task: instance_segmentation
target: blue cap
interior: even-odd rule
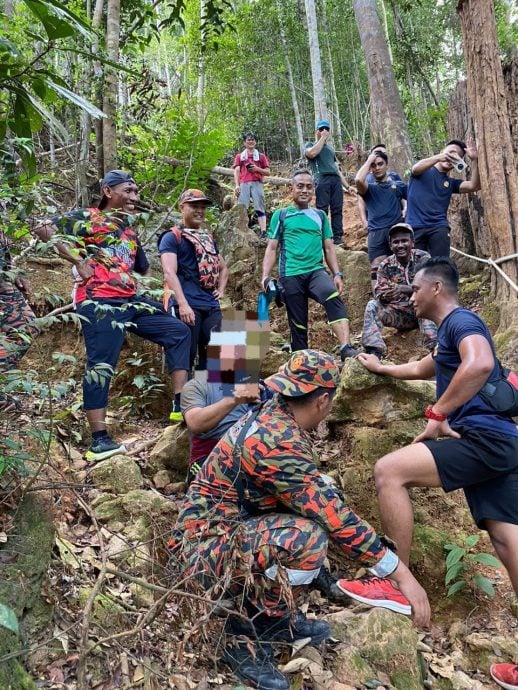
[[[330,130],[330,124],[329,122],[324,120],[319,120],[321,121],[317,122],[316,127],[317,130],[321,128],[326,127]]]

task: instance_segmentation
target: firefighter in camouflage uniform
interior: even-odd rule
[[[375,577],[361,581],[337,581],[341,590],[355,599],[405,613],[413,609],[415,623],[423,624],[429,620],[429,606],[426,594],[394,552],[382,543],[371,526],[348,507],[341,493],[329,478],[319,472],[312,439],[308,432],[329,414],[340,375],[333,358],[328,354],[311,350],[294,352],[288,363],[264,382],[278,394],[235,424],[218,443],[191,484],[180,511],[174,538],[185,575],[193,575],[208,588],[232,594],[253,621],[245,625],[241,618],[231,616],[226,625],[227,632],[234,637],[224,652],[224,659],[243,680],[264,690],[288,690],[289,682],[276,667],[271,642],[310,638],[314,644],[329,637],[329,626],[326,621],[308,619],[291,605],[300,586],[310,584],[317,576],[326,556],[328,540],[332,539],[345,553],[365,566]],[[252,653],[250,640],[257,642]]]

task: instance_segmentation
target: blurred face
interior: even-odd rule
[[[453,160],[449,161],[441,161],[440,165],[443,171],[447,172],[453,169],[454,161],[463,158],[464,152],[462,148],[454,144],[452,144],[445,147],[442,152],[447,154]]]
[[[292,198],[296,206],[303,208],[307,208],[313,197],[314,191],[314,186],[312,177],[308,174],[300,174],[295,177],[292,184]]]
[[[384,159],[380,157],[376,157],[370,167],[370,172],[374,175],[375,179],[381,181],[386,177],[387,173],[388,163]]]
[[[419,271],[414,278],[412,285],[413,292],[410,301],[413,305],[417,317],[431,319],[434,312],[435,300],[434,298],[436,293],[437,283],[424,276],[422,271]]]
[[[185,227],[191,229],[199,229],[205,220],[207,203],[203,201],[198,201],[194,202],[185,202],[180,205],[180,209],[182,214],[182,221]]]
[[[413,245],[413,241],[411,236],[409,233],[401,232],[396,232],[390,236],[390,248],[393,254],[395,254],[400,263],[406,264],[410,258]]]
[[[130,214],[134,212],[139,197],[138,194],[138,188],[134,182],[126,182],[110,187],[103,187],[103,195],[107,197],[106,210],[120,210]]]

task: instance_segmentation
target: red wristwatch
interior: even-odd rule
[[[433,411],[433,404],[431,404],[425,409],[424,416],[428,419],[430,419],[435,421],[442,422],[447,420],[447,416],[445,415],[440,414]]]

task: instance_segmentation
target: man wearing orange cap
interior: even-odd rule
[[[207,589],[214,587],[233,596],[252,620],[244,623],[242,617],[230,616],[225,630],[235,641],[224,650],[224,659],[241,679],[263,690],[289,690],[289,681],[276,667],[270,642],[310,638],[313,644],[330,637],[329,625],[324,621],[306,618],[301,611],[290,611],[291,594],[285,592],[288,584],[295,588],[312,583],[318,576],[326,555],[328,540],[332,539],[346,554],[368,568],[375,577],[352,581],[340,580],[336,583],[341,591],[362,602],[413,615],[416,625],[428,624],[430,609],[426,594],[407,568],[379,538],[371,526],[352,511],[335,485],[318,470],[313,438],[307,433],[327,417],[340,379],[340,373],[331,354],[312,350],[302,350],[293,354],[289,361],[264,383],[278,394],[243,418],[228,431],[211,453],[191,484],[180,510],[173,541],[186,575],[195,577]]]
[[[190,366],[193,367],[197,356],[197,370],[207,369],[207,349],[211,331],[219,329],[222,318],[219,299],[223,297],[228,278],[228,269],[211,234],[202,228],[210,201],[203,192],[197,189],[188,189],[181,194],[179,205],[182,215],[182,221],[180,227],[163,232],[159,238],[158,244],[165,281],[167,308],[184,322],[191,330]],[[181,420],[180,399],[171,414],[171,421]]]

